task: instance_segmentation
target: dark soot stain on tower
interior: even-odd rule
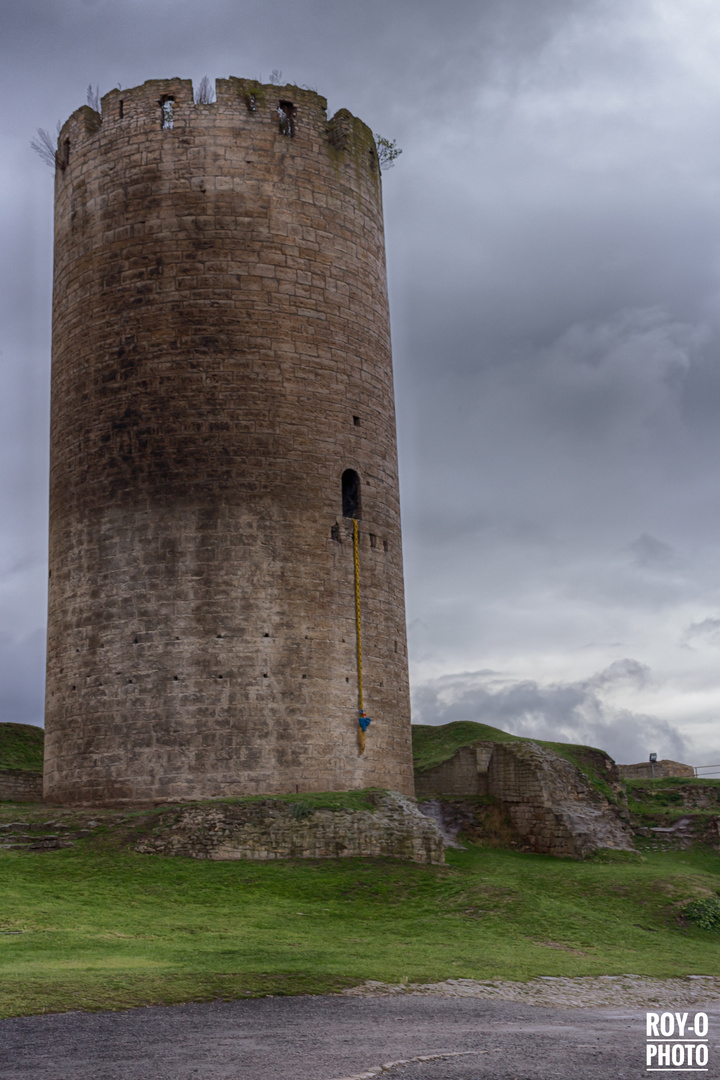
[[[194,104],[190,80],[161,80],[104,96],[101,116],[86,107],[74,112],[60,133],[56,186],[51,455],[50,565],[45,794],[51,801],[88,804],[206,798],[258,793],[355,789],[375,785],[412,793],[409,703],[394,410],[380,181],[375,143],[369,129],[343,109],[328,123],[325,100],[313,92],[232,78],[218,82],[216,103]],[[364,755],[359,752],[352,518],[358,519],[365,710],[373,718]],[[343,482],[348,469],[360,478],[349,518]]]

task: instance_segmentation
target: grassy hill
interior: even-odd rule
[[[36,726],[16,723],[0,722],[0,769],[11,769],[38,772],[42,772],[43,762],[44,729]]]
[[[500,743],[532,741],[553,751],[577,767],[586,775],[593,786],[612,802],[617,802],[618,796],[607,782],[608,774],[605,764],[608,758],[604,751],[584,745],[525,738],[513,735],[491,726],[469,721],[459,721],[440,726],[412,725],[413,759],[415,771],[423,772],[435,767],[448,760],[462,747],[481,739]]]

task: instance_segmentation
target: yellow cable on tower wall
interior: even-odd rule
[[[361,718],[364,718],[362,655],[361,624],[360,587],[359,550],[359,536],[357,519],[353,519],[353,545],[354,567],[355,595],[356,632],[357,654],[358,686],[358,704]],[[362,724],[358,723],[358,743],[360,756],[364,753],[366,748],[366,736]]]

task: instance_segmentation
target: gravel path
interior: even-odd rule
[[[647,1010],[685,1008],[720,1000],[720,977],[692,976],[662,980],[628,974],[627,975],[567,978],[563,977],[540,977],[527,982],[456,980],[427,984],[390,984],[370,981],[361,986],[344,991],[345,996],[414,996],[419,995],[504,1001],[563,1008],[624,1007]]]
[[[697,1075],[720,1078],[720,980],[677,979],[666,982],[623,976],[617,978],[533,980],[530,984],[480,983],[458,980],[421,988],[367,987],[337,995],[258,999],[185,1006],[143,1008],[114,1013],[71,1013],[0,1020],[0,1077],[4,1080],[343,1080],[384,1076],[391,1080],[636,1080],[652,1075],[645,1072],[645,1005],[661,1011],[681,1005],[692,1013],[702,1005],[710,1020],[709,1071]]]

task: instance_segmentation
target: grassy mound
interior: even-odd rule
[[[0,722],[0,769],[11,769],[36,772],[43,772],[43,756],[44,732],[42,728],[31,725],[5,722]]]
[[[412,724],[412,747],[414,768],[418,771],[423,772],[435,767],[450,759],[462,746],[468,745],[480,739],[489,740],[496,742],[512,742],[523,741],[518,737],[491,726],[469,721],[459,721],[437,726]]]
[[[611,802],[618,802],[618,793],[614,791],[608,782],[607,754],[599,749],[583,745],[524,738],[513,735],[491,726],[469,721],[458,721],[439,726],[421,725],[412,725],[414,769],[419,772],[424,772],[439,765],[448,760],[463,746],[471,744],[480,739],[501,743],[532,741],[553,751],[570,762],[586,775],[592,786]]]

